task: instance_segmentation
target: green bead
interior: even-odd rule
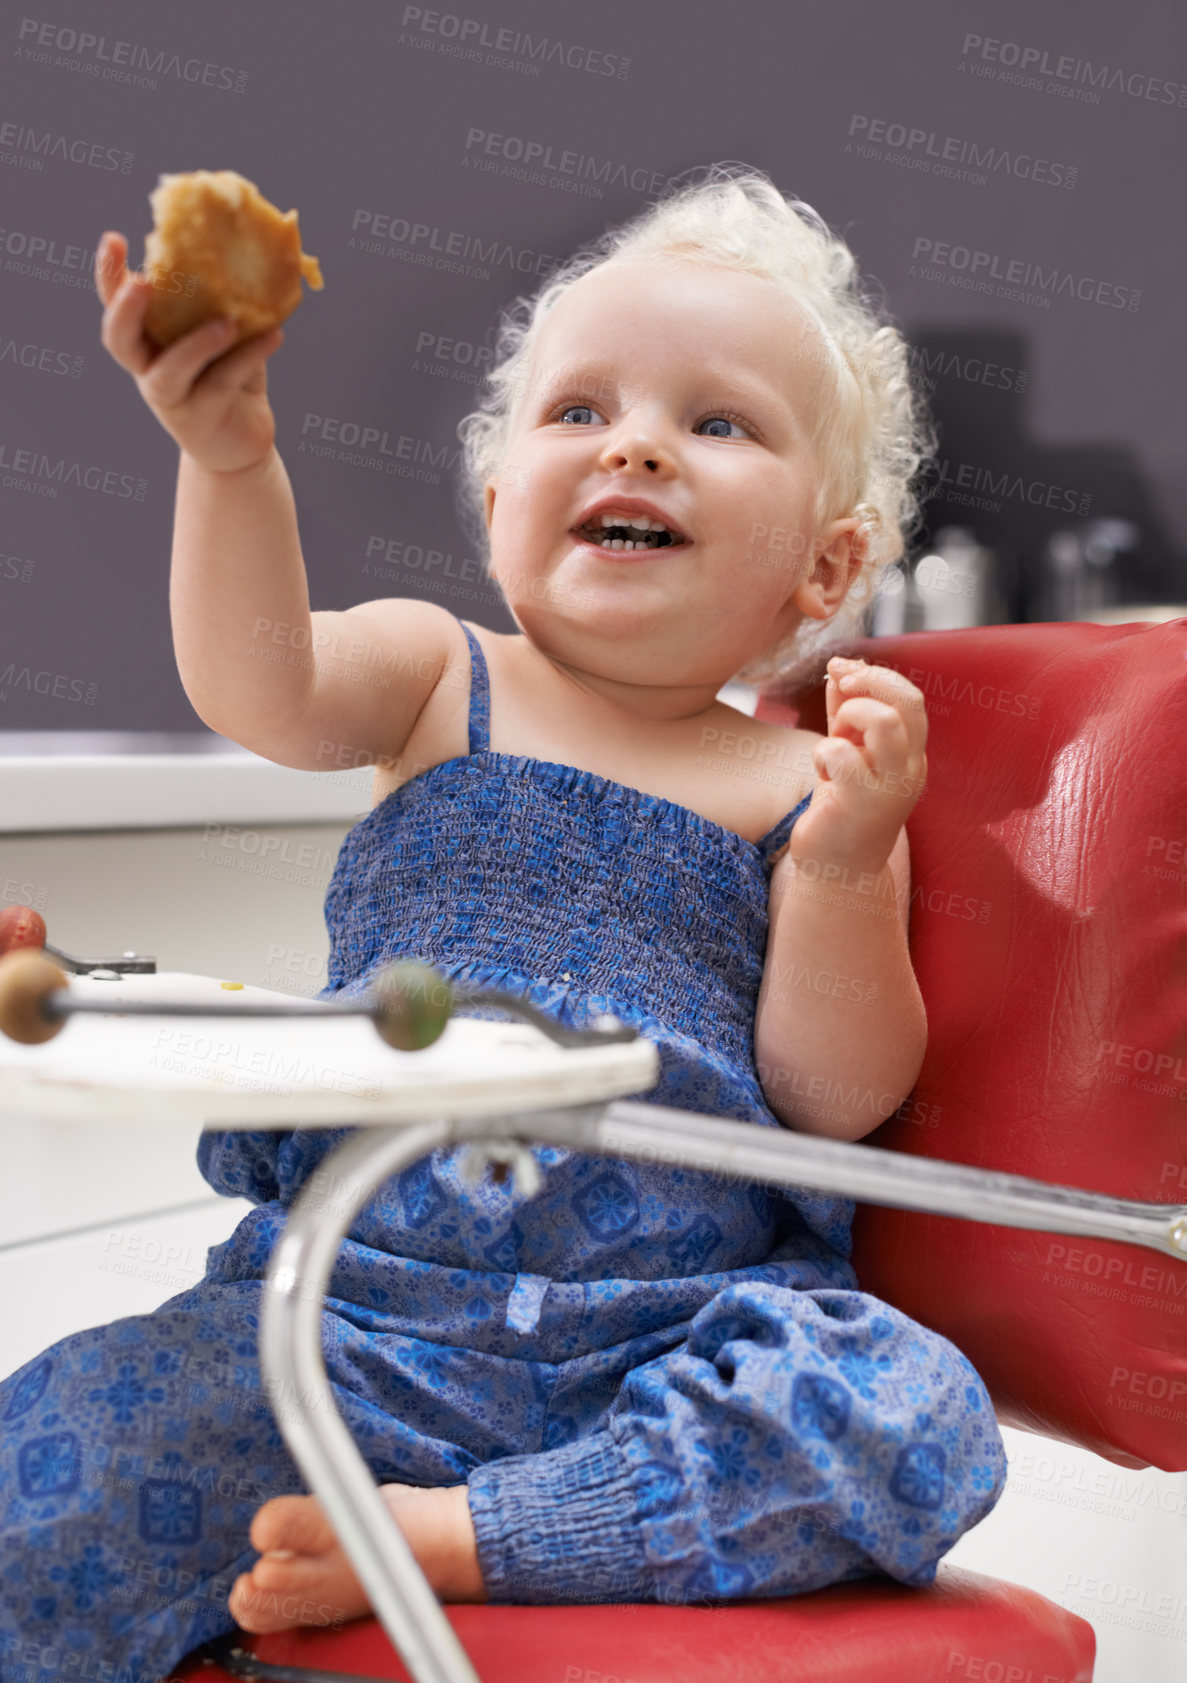
[[[388,1045],[402,1051],[422,1050],[433,1044],[443,1033],[452,1013],[453,992],[449,982],[433,967],[416,960],[400,960],[386,967],[371,984],[370,996],[379,1009],[374,1019],[377,1032]]]

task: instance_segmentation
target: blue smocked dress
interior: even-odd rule
[[[773,1597],[883,1571],[908,1584],[929,1584],[941,1556],[995,1505],[1007,1473],[1001,1437],[983,1381],[955,1345],[860,1290],[849,1259],[850,1200],[534,1146],[544,1184],[530,1202],[490,1178],[471,1188],[459,1177],[460,1148],[443,1148],[384,1183],[352,1223],[333,1272],[323,1319],[323,1352],[341,1413],[377,1481],[467,1485],[482,1570],[492,1601],[531,1603]],[[752,1035],[765,951],[771,861],[809,797],[757,845],[684,807],[579,769],[488,748],[489,688],[481,647],[467,628],[472,658],[469,749],[389,793],[345,838],[325,900],[332,952],[325,996],[355,994],[391,958],[416,955],[458,981],[502,987],[577,1027],[608,1009],[658,1043],[662,1076],[640,1099],[775,1128],[754,1067]],[[234,1627],[225,1602],[234,1578],[257,1560],[247,1529],[262,1501],[305,1488],[262,1393],[256,1354],[262,1280],[288,1205],[347,1133],[340,1129],[204,1133],[198,1163],[214,1189],[255,1203],[228,1240],[210,1250],[205,1279],[153,1312],[65,1338],[0,1384],[0,1675],[9,1683],[59,1675],[63,1643],[90,1662],[118,1661],[148,1683],[201,1641]],[[333,1610],[308,1607],[304,1622],[332,1622]]]

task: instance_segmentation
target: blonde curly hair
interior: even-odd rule
[[[827,620],[804,619],[794,632],[756,654],[734,677],[741,683],[787,688],[821,675],[828,648],[864,633],[865,611],[903,559],[923,518],[912,482],[938,442],[925,397],[912,381],[908,346],[879,296],[864,288],[855,256],[812,206],[795,196],[784,196],[766,174],[743,163],[708,165],[704,180],[671,184],[666,194],[631,220],[608,230],[554,268],[533,298],[520,295],[500,313],[494,355],[477,408],[457,423],[461,447],[458,514],[489,569],[490,555],[484,512],[484,485],[502,472],[515,403],[525,389],[533,351],[545,318],[577,281],[597,267],[644,260],[677,260],[731,268],[766,278],[802,307],[821,341],[822,395],[811,442],[821,468],[814,505],[815,534],[839,518],[858,517],[853,546],[862,564],[841,604]]]

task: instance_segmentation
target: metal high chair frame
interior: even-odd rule
[[[371,1126],[342,1144],[323,1167],[340,1196],[328,1220],[324,1195],[307,1185],[295,1201],[273,1252],[266,1287],[260,1342],[261,1372],[284,1439],[329,1518],[377,1617],[417,1683],[482,1683],[335,1408],[320,1349],[320,1316],[337,1249],[355,1214],[383,1181],[439,1147],[469,1145],[471,1172],[511,1162],[517,1188],[531,1194],[539,1173],[526,1145],[539,1142],[595,1155],[678,1163],[679,1167],[782,1186],[811,1188],[869,1202],[1010,1226],[1124,1242],[1187,1259],[1187,1207],[1121,1199],[996,1171],[753,1125],[635,1101],[615,1100],[496,1116],[440,1118],[393,1126]],[[250,1674],[267,1678],[269,1669],[256,1661]]]

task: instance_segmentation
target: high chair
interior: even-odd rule
[[[1187,1205],[1187,780],[1187,617],[1162,623],[1011,625],[852,640],[842,651],[903,672],[926,696],[929,782],[908,823],[912,857],[910,945],[930,1024],[926,1059],[913,1095],[857,1146],[1002,1171],[1124,1199]],[[983,1376],[1002,1422],[1084,1447],[1122,1467],[1187,1470],[1187,1332],[1173,1305],[1187,1302],[1187,1228],[1182,1259],[1119,1242],[978,1219],[858,1202],[852,1256],[860,1286],[955,1342]],[[1096,1646],[1092,1625],[1030,1589],[941,1563],[933,1586],[917,1590],[880,1575],[792,1598],[707,1605],[449,1606],[445,1613],[483,1683],[925,1683],[977,1677],[990,1683],[1090,1683]],[[290,1683],[310,1675],[406,1679],[409,1675],[376,1619],[366,1617],[340,1629],[238,1637],[233,1674]],[[757,717],[826,731],[822,681],[789,695],[763,694]],[[217,1682],[229,1674],[199,1649],[173,1670],[176,1683]]]

